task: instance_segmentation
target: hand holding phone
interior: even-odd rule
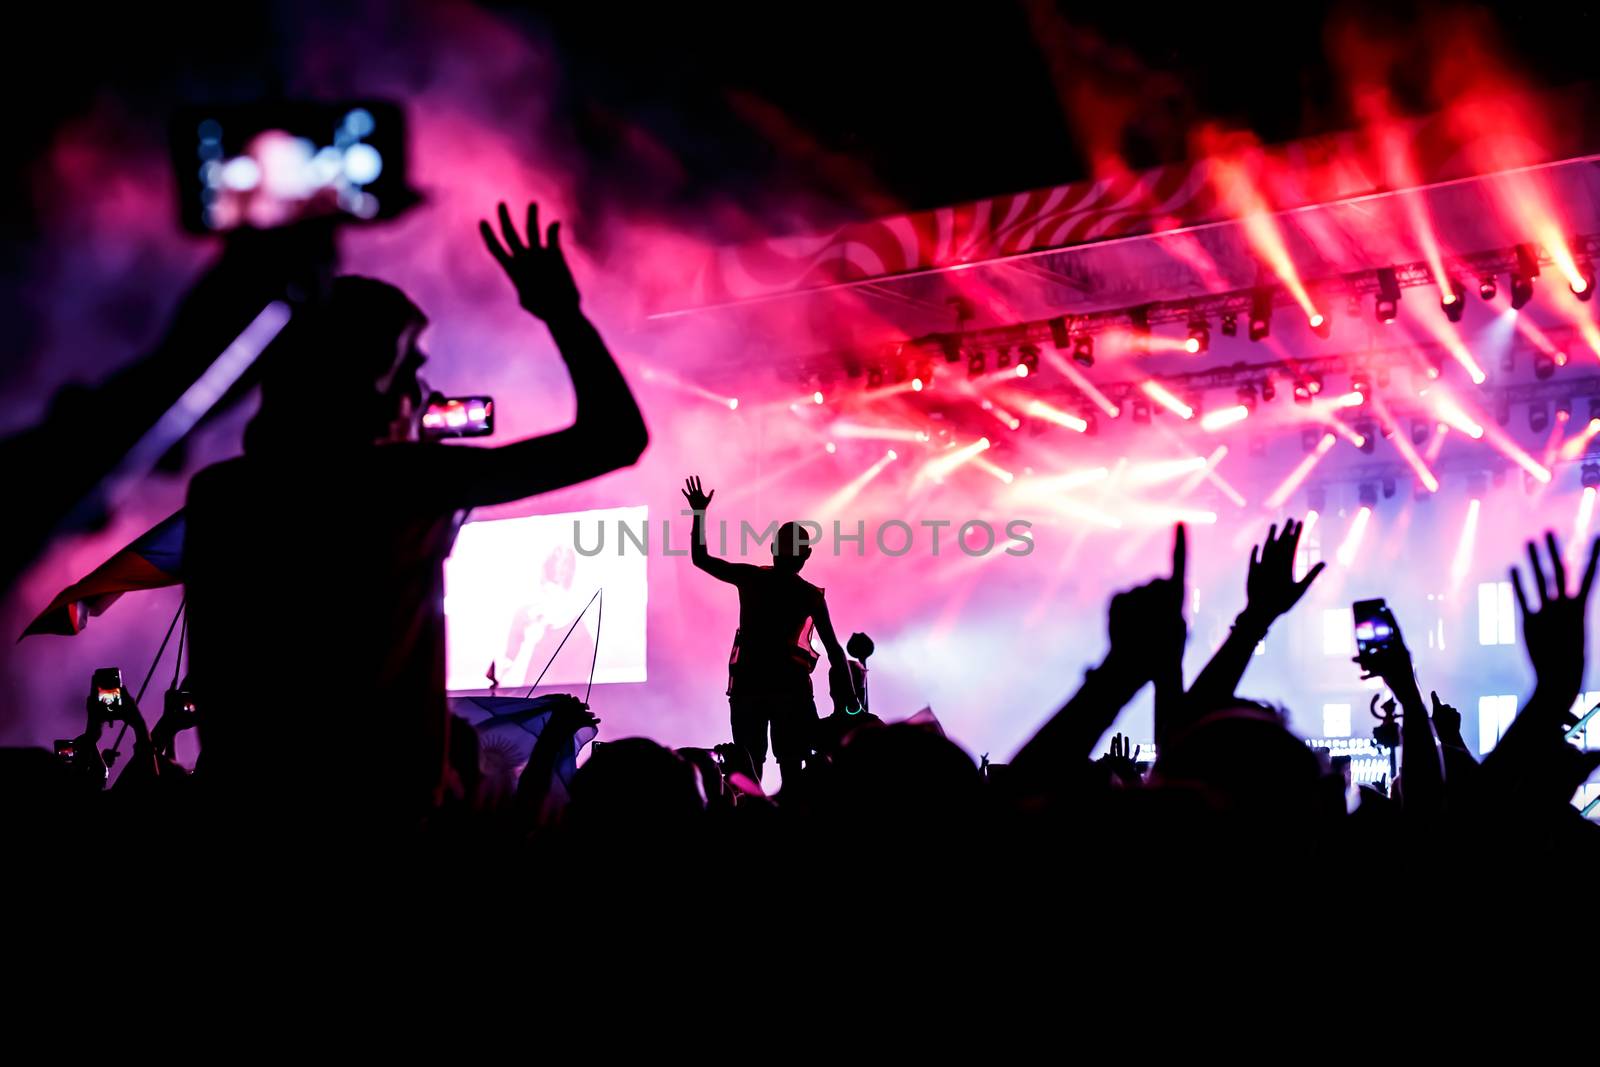
[[[1412,668],[1410,654],[1394,616],[1382,598],[1355,602],[1352,607],[1357,653],[1354,661],[1364,670],[1363,678],[1380,677],[1397,696],[1402,688],[1415,689],[1416,684]]]
[[[428,402],[421,415],[421,434],[424,439],[433,439],[488,436],[494,432],[494,400],[489,396],[447,397],[435,396]]]
[[[91,685],[91,698],[101,706],[100,715],[108,720],[112,718],[111,712],[121,709],[125,696],[119,667],[98,668],[93,673]]]

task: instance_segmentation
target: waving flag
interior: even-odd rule
[[[33,634],[74,635],[87,625],[89,617],[100,615],[125,592],[170,586],[182,583],[181,562],[185,524],[184,515],[180,509],[109,559],[84,578],[62,590],[22,633],[23,637]]]

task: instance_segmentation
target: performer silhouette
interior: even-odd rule
[[[714,494],[703,491],[698,477],[690,477],[683,492],[693,512],[691,559],[696,567],[739,588],[739,625],[730,659],[728,693],[734,743],[746,751],[759,777],[766,758],[768,723],[771,727],[772,750],[785,782],[794,782],[812,750],[818,718],[810,676],[819,657],[810,643],[813,629],[821,639],[830,663],[830,690],[837,705],[849,704],[851,691],[847,659],[833,628],[822,590],[798,575],[811,553],[804,529],[794,521],[781,526],[772,545],[773,564],[769,567],[735,563],[710,555],[705,543],[704,516]]]

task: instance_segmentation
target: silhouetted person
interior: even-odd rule
[[[830,690],[848,692],[850,670],[829,618],[823,590],[798,576],[811,551],[802,526],[792,521],[779,528],[772,545],[772,567],[733,563],[710,555],[704,541],[704,516],[714,493],[704,493],[698,478],[689,478],[683,492],[693,511],[691,557],[695,566],[739,589],[739,625],[730,662],[728,691],[734,743],[745,749],[758,776],[765,762],[769,721],[773,754],[786,782],[793,782],[812,749],[818,720],[810,676],[818,658],[810,643],[813,627],[822,641],[830,663]]]
[[[576,422],[565,430],[491,449],[417,442],[425,316],[398,288],[368,278],[337,278],[325,305],[292,321],[269,354],[259,413],[246,433],[245,456],[200,471],[189,488],[185,561],[194,693],[208,709],[201,736],[210,788],[245,804],[298,806],[333,791],[346,812],[359,803],[392,826],[422,814],[439,801],[448,751],[442,567],[467,508],[512,501],[586,480],[634,463],[646,445],[647,431],[635,401],[598,333],[579,310],[579,295],[561,250],[557,223],[541,243],[535,205],[529,205],[526,245],[502,203],[498,212],[503,246],[487,223],[479,224],[488,249],[512,281],[522,306],[546,323],[571,375],[576,396]],[[311,718],[319,736],[340,738],[329,753],[310,754],[295,747]]]

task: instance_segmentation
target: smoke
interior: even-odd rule
[[[1114,590],[1163,572],[1164,517],[1110,534],[1072,516],[1120,504],[1096,486],[1076,491],[1072,512],[1019,506],[992,475],[975,466],[919,482],[914,449],[885,469],[840,517],[817,509],[883,455],[884,442],[831,437],[836,421],[927,431],[941,444],[966,445],[984,383],[968,385],[964,365],[937,365],[937,387],[916,395],[894,380],[870,397],[859,380],[809,376],[807,357],[903,339],[918,297],[896,304],[848,290],[717,314],[650,319],[716,245],[777,232],[807,233],[846,214],[889,212],[898,206],[872,177],[759,99],[734,95],[727,111],[771,143],[771,189],[702,187],[656,124],[582,90],[537,29],[463,3],[376,5],[300,16],[286,30],[283,87],[291,96],[389,96],[407,107],[413,173],[426,201],[392,224],[345,230],[342,268],[397,283],[430,315],[428,379],[448,393],[493,393],[503,440],[558,429],[572,418],[571,387],[544,329],[521,311],[475,231],[498,203],[539,202],[544,219],[559,219],[587,310],[618,356],[644,407],[653,443],[639,466],[544,498],[481,512],[476,518],[640,504],[687,527],[678,490],[689,473],[717,490],[716,517],[757,526],[797,518],[853,522],[1036,519],[1036,552],[1026,557],[912,554],[816,555],[805,574],[825,588],[840,635],[863,629],[877,641],[872,677],[874,711],[895,719],[929,703],[958,741],[1004,760],[1104,650],[1103,607]],[[163,122],[177,95],[105,93],[57,132],[31,172],[40,233],[21,272],[33,328],[27,358],[1,370],[8,430],[33,421],[65,382],[98,380],[156,341],[168,312],[215,249],[176,231]],[[1331,568],[1246,681],[1249,693],[1287,702],[1303,732],[1319,733],[1321,699],[1350,701],[1354,671],[1321,653],[1325,622],[1356,596],[1387,595],[1410,633],[1430,634],[1457,605],[1429,599],[1443,585],[1465,501],[1414,502],[1406,492],[1374,511],[1356,570]],[[650,558],[649,683],[597,690],[595,704],[611,738],[641,732],[678,745],[726,740],[725,662],[737,618],[736,594],[676,557]],[[93,668],[114,664],[140,679],[179,601],[170,591],[130,595],[76,638],[33,637],[0,658],[0,741],[39,744],[80,730],[79,705]],[[1242,604],[1244,558],[1271,519],[1258,503],[1300,459],[1293,430],[1277,429],[1271,452],[1247,447],[1255,416],[1238,427],[1221,471],[1250,501],[1244,509],[1200,486],[1191,500],[1169,486],[1150,490],[1118,512],[1128,519],[1215,508],[1217,524],[1190,530],[1197,605],[1188,672],[1197,672]],[[1182,88],[1107,44],[1056,26],[1033,4],[1043,46],[1110,76],[1057,82],[1096,173],[1127,172],[1135,152],[1177,156],[1201,119],[1173,105]],[[247,409],[204,429],[182,477],[152,480],[106,531],[57,544],[4,601],[0,624],[15,634],[51,596],[181,504],[188,473],[236,453]],[[1050,439],[1010,433],[990,408],[977,415],[998,443],[984,458],[1017,477],[1188,458],[1170,435],[1127,436],[1113,445],[1058,430]],[[1544,494],[1523,507],[1516,472],[1503,491],[1517,507],[1486,508],[1471,581],[1492,579],[1534,523],[1571,528],[1577,491]],[[1489,666],[1418,638],[1413,643],[1438,673],[1518,692],[1521,665]],[[989,322],[1015,318],[1014,292],[972,271],[952,274],[944,282]],[[1232,275],[1197,240],[1152,242],[1206,285]],[[1317,523],[1331,557],[1355,512],[1353,487]],[[294,694],[293,663],[262,663],[260,683]],[[1122,727],[1148,739],[1148,706],[1140,704]],[[1415,560],[1416,546],[1443,545],[1433,571]],[[1097,375],[1129,373],[1104,353]],[[1401,52],[1387,51],[1384,71],[1403,64]],[[249,97],[241,83],[221,95]]]

